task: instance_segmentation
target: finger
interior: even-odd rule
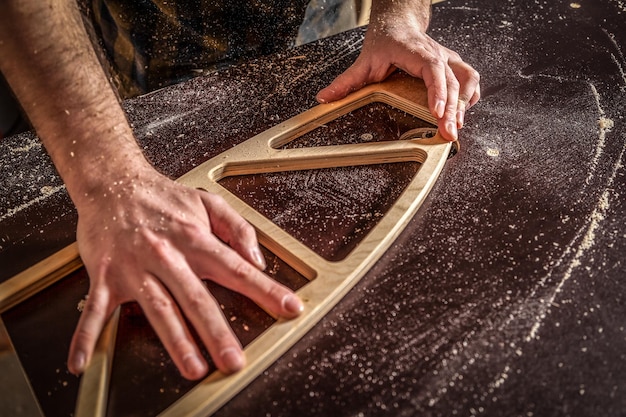
[[[271,314],[277,317],[290,318],[298,316],[303,311],[303,305],[300,299],[290,290],[264,274],[226,245],[214,237],[208,236],[206,240],[206,247],[201,253],[195,254],[192,258],[188,257],[192,269],[199,276],[210,279],[223,286],[246,296],[265,309]]]
[[[477,84],[476,89],[470,100],[468,108],[472,107],[473,106],[480,100],[481,96],[481,91],[480,84]]]
[[[107,319],[111,316],[114,306],[110,305],[108,296],[106,292],[96,287],[89,293],[72,339],[69,352],[68,363],[68,368],[71,373],[78,375],[83,373],[92,356],[98,339],[106,323]]]
[[[459,94],[459,104],[457,107],[457,127],[460,128],[464,125],[464,119],[465,111],[468,109],[478,101],[480,97],[480,90],[479,83],[480,77],[477,71],[463,61],[461,61],[450,65],[455,76],[459,81],[460,85]]]
[[[206,192],[201,192],[201,198],[209,216],[213,232],[243,257],[261,270],[265,269],[267,265],[260,249],[254,228],[240,215],[219,196]]]
[[[449,65],[455,76],[459,81],[460,85],[459,94],[460,99],[464,100],[467,104],[468,109],[478,101],[480,97],[480,74],[468,64],[462,61],[457,62],[453,62]]]
[[[245,358],[240,345],[227,322],[218,304],[208,291],[206,287],[194,272],[189,268],[182,255],[170,257],[173,264],[165,267],[159,273],[159,277],[166,285],[199,335],[219,370],[227,374],[240,370],[245,364]]]
[[[143,281],[142,287],[138,291],[136,298],[149,321],[183,377],[192,380],[198,379],[205,375],[208,370],[207,363],[201,355],[189,331],[177,306],[165,288],[151,275],[147,275]]]
[[[362,53],[357,59],[354,64],[336,78],[330,85],[319,92],[316,97],[320,103],[326,103],[342,99],[352,92],[358,90],[366,85],[384,80],[396,70],[396,67],[387,63],[370,61],[368,53]]]
[[[456,121],[457,129],[461,129],[463,127],[464,123],[466,109],[468,108],[468,105],[466,101],[460,98],[459,98],[457,106],[457,112]]]
[[[428,100],[431,113],[436,119],[442,119],[445,113],[447,98],[448,97],[446,81],[445,68],[439,64],[434,63],[424,67],[422,70],[422,78],[424,81],[428,94]]]
[[[438,121],[439,130],[443,137],[448,140],[453,141],[458,139],[457,122],[457,118],[459,83],[451,70],[447,67],[446,72],[446,88],[447,96],[444,114]]]

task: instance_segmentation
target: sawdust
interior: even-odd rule
[[[595,153],[590,163],[589,173],[585,181],[586,184],[589,184],[594,176],[600,159],[605,150],[607,133],[609,133],[614,126],[613,120],[607,118],[604,110],[600,102],[601,98],[594,84],[589,83],[589,86],[592,92],[597,108],[599,117],[597,121],[598,131],[598,140],[596,146]]]
[[[15,207],[8,209],[4,214],[0,215],[0,222],[12,217],[21,212],[29,208],[38,204],[47,199],[53,195],[57,193],[65,190],[65,185],[60,185],[58,186],[45,186],[41,188],[41,195],[26,202]]]
[[[80,300],[77,304],[77,310],[82,313],[84,310],[86,303],[87,303],[88,295],[85,295],[83,299]]]
[[[36,149],[42,149],[42,144],[38,139],[34,138],[27,138],[24,144],[17,146],[13,147],[9,147],[11,153],[15,154],[24,153],[28,153]]]
[[[486,152],[487,155],[491,157],[496,157],[500,155],[500,151],[496,148],[488,148]]]

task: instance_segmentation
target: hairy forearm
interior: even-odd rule
[[[370,25],[374,25],[382,28],[389,27],[394,27],[394,25],[407,25],[407,23],[419,28],[425,33],[429,23],[431,14],[431,0],[373,0],[370,21]]]
[[[54,162],[56,167],[66,184],[71,197],[77,202],[94,190],[102,187],[104,181],[119,180],[130,167],[142,168],[147,164],[136,143],[131,129],[117,99],[96,56],[85,30],[75,0],[31,0],[23,1],[3,0],[0,4],[0,69],[5,76]]]

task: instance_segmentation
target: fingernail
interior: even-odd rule
[[[283,297],[282,301],[282,305],[285,311],[291,314],[296,315],[300,314],[304,310],[304,306],[298,297],[292,294],[288,294]]]
[[[265,259],[262,253],[258,247],[254,247],[251,251],[251,255],[253,260],[255,264],[259,269],[264,270],[267,266]]]
[[[243,356],[238,350],[232,347],[230,347],[223,350],[220,355],[225,367],[227,368],[228,372],[236,372],[240,370],[244,367],[245,363]]]
[[[436,117],[438,118],[442,118],[444,114],[445,108],[445,102],[442,100],[437,100],[435,104],[435,109]]]
[[[86,356],[84,352],[77,352],[75,355],[73,363],[73,367],[76,374],[77,375],[79,375],[83,373],[85,368],[86,362]]]
[[[462,128],[464,124],[464,111],[458,111],[457,114],[457,126],[458,128]]]
[[[457,140],[458,136],[457,127],[455,122],[450,121],[446,123],[446,128],[450,134],[452,136],[453,140]]]
[[[183,359],[186,372],[191,375],[200,377],[198,376],[204,375],[205,371],[205,366],[201,360],[199,359],[197,355],[193,354],[187,354]]]

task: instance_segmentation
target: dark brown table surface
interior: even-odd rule
[[[374,416],[378,415],[615,416],[626,415],[626,169],[626,5],[620,0],[545,1],[541,0],[452,0],[436,5],[430,35],[468,60],[482,75],[482,101],[470,111],[460,139],[461,151],[448,161],[429,198],[394,245],[345,298],[294,347],[216,414],[220,416]],[[355,59],[362,41],[363,30],[354,30],[333,38],[214,73],[124,103],[142,147],[159,170],[174,178],[235,144],[315,105],[314,94]],[[76,215],[60,179],[34,134],[24,134],[0,140],[0,283],[73,241]],[[72,415],[79,380],[67,373],[65,363],[69,340],[78,316],[75,304],[87,293],[87,278],[80,272],[2,315],[41,405],[47,415]],[[180,378],[136,307],[128,305],[121,323],[121,343],[132,347],[116,356],[109,415],[154,415],[194,385]]]

